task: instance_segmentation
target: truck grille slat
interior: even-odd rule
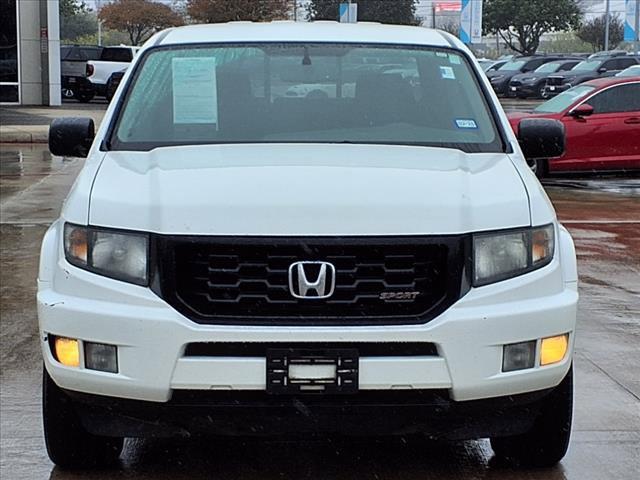
[[[468,236],[421,237],[263,238],[185,237],[156,235],[152,240],[156,261],[152,284],[153,290],[186,316],[199,323],[281,324],[294,325],[349,325],[387,323],[423,323],[437,315],[468,291],[468,240]],[[326,299],[296,299],[289,290],[289,267],[297,261],[326,261],[335,266],[335,287],[333,295]],[[387,297],[391,294],[410,294],[405,298]]]

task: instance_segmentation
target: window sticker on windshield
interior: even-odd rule
[[[445,58],[449,55],[445,52],[436,52],[436,56]]]
[[[456,79],[455,74],[453,68],[448,66],[440,66],[440,70],[441,76],[444,79]]]
[[[172,58],[173,109],[173,120],[175,124],[217,124],[218,118],[216,75],[216,59],[211,57],[198,57],[194,58]]]
[[[458,55],[453,54],[449,54],[449,59],[450,63],[458,65],[462,64],[461,63],[461,57]]]
[[[456,118],[455,123],[458,128],[465,129],[477,129],[478,127],[474,119],[457,119]]]

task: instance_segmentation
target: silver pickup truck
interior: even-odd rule
[[[63,45],[60,47],[61,67],[61,74],[62,94],[64,98],[74,98],[82,102],[90,101],[95,94],[93,86],[86,78],[86,69],[87,61],[100,59],[103,47],[95,45]]]

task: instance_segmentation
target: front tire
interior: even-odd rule
[[[52,462],[62,468],[73,469],[104,466],[114,463],[121,453],[123,445],[123,438],[103,437],[91,434],[84,429],[70,399],[53,381],[45,369],[43,373],[43,388],[42,392],[44,433],[47,452]]]
[[[77,100],[82,103],[88,103],[93,99],[95,95],[94,92],[84,91],[82,92],[77,92],[76,95]]]
[[[491,445],[497,457],[508,462],[527,467],[550,467],[556,464],[563,458],[567,451],[570,439],[573,405],[573,378],[572,366],[563,381],[545,400],[532,428],[524,434],[506,437],[491,438]]]
[[[533,173],[534,173],[539,180],[547,176],[549,171],[548,161],[545,159],[532,159],[527,161],[528,164]]]

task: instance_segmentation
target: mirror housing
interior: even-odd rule
[[[93,119],[84,117],[64,117],[55,119],[50,124],[48,141],[50,150],[52,154],[61,156],[80,157],[85,157],[87,156],[95,136],[95,127]]]
[[[578,118],[581,117],[591,116],[594,112],[594,107],[587,103],[584,103],[579,105],[567,113],[569,116]]]
[[[599,67],[601,68],[598,68],[597,72],[600,74],[607,72],[607,68],[603,67]]]
[[[530,159],[544,159],[558,157],[564,153],[565,147],[565,129],[563,124],[557,120],[538,118],[525,118],[519,122],[517,136],[525,158]]]

